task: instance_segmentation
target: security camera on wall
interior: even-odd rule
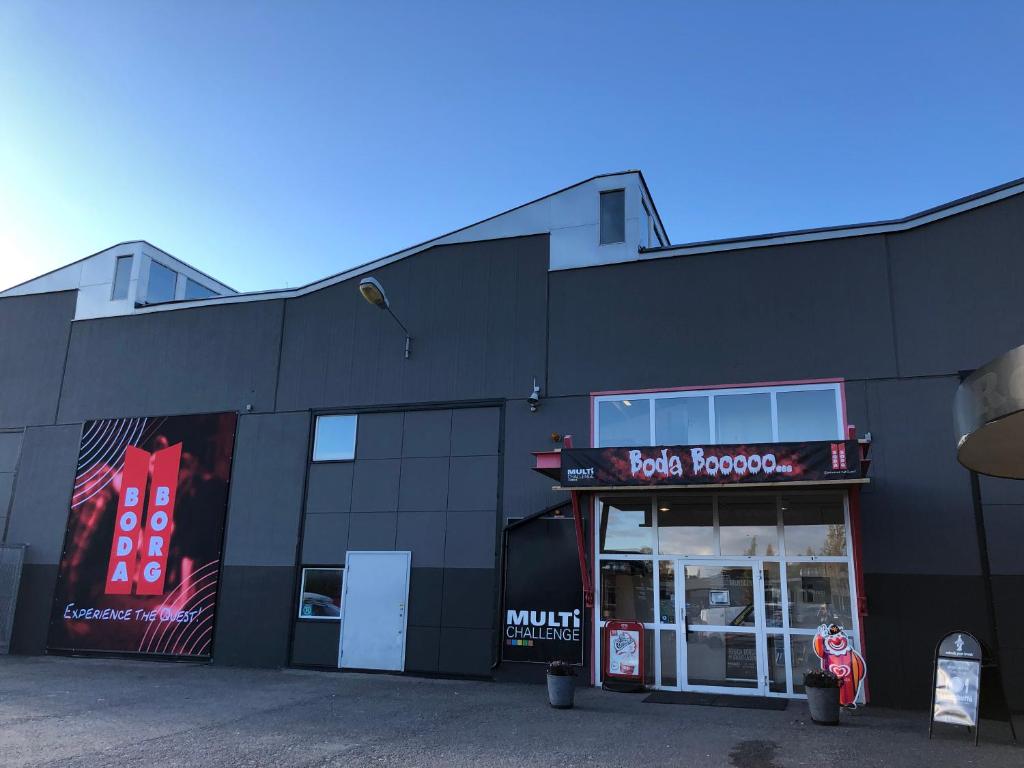
[[[540,401],[540,388],[535,379],[534,379],[532,391],[528,399],[528,404],[529,402],[531,413],[536,411]]]

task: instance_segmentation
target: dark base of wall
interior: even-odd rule
[[[23,564],[11,644],[11,652],[16,654],[35,655],[45,653],[50,617],[58,569],[58,565]]]
[[[496,589],[494,571],[490,569],[413,568],[411,572],[406,653],[406,671],[419,674],[483,678],[490,679],[495,650],[495,638],[492,626],[495,618]],[[291,664],[329,669],[337,667],[339,626],[336,622],[295,620]]]
[[[292,567],[225,566],[222,571],[220,592],[218,601],[213,660],[216,665],[281,668],[288,663],[288,645],[296,570]]]
[[[867,574],[864,579],[869,611],[864,623],[868,682],[871,704],[910,709],[926,709],[930,704],[934,649],[941,637],[955,630],[968,631],[990,645],[989,625],[986,611],[983,580],[979,577],[927,575]],[[1008,694],[1010,707],[1016,711],[1024,710],[1024,616],[1019,596],[1024,592],[1024,576],[995,576],[993,582],[999,635],[1001,642],[1000,655],[1004,685]]]
[[[495,670],[495,680],[499,682],[505,682],[539,684],[546,684],[546,673],[547,665],[542,663],[502,662]],[[575,684],[580,685],[589,680],[589,670],[583,669],[578,674]]]
[[[493,649],[493,632],[487,629],[409,626],[407,630],[406,671],[417,674],[485,678],[490,679]],[[296,621],[291,665],[328,669],[337,669],[339,625],[333,622]]]

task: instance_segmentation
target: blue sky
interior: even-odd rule
[[[584,3],[103,2],[5,2],[0,3],[0,288],[10,285],[120,241],[144,238],[243,291],[298,285],[467,224],[601,172],[643,169],[673,243],[900,216],[1024,175],[1024,45],[1024,6],[1018,2],[714,2]]]

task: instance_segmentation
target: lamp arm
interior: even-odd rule
[[[386,310],[405,333],[407,336],[412,337],[409,331],[406,327],[401,321],[394,313],[388,305]]]
[[[409,359],[411,352],[411,335],[408,329],[394,313],[389,306],[385,306],[386,310],[405,333],[406,333],[404,355],[405,359]]]

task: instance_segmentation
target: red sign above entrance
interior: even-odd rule
[[[565,488],[747,484],[798,482],[852,481],[862,479],[860,450],[856,440],[733,445],[622,447],[565,449],[561,451],[561,483]]]

